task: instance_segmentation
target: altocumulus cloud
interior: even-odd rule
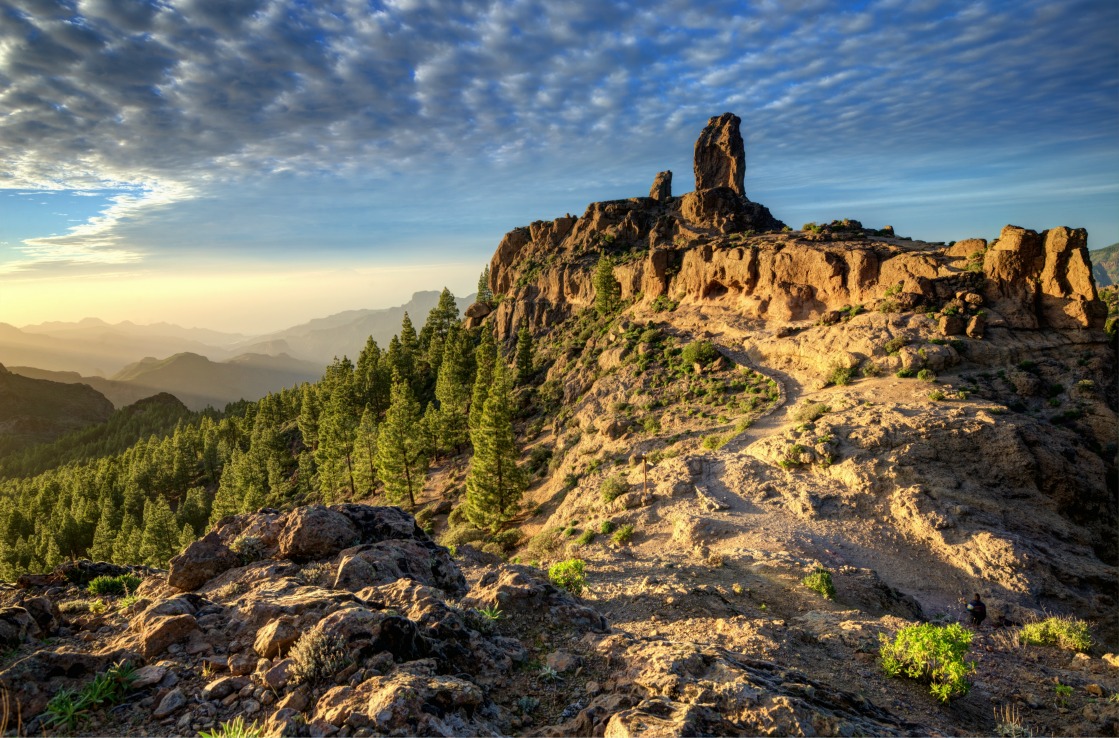
[[[570,186],[595,161],[604,180],[657,166],[667,151],[686,151],[706,116],[728,109],[745,116],[749,140],[784,160],[781,167],[761,158],[777,183],[802,180],[812,161],[836,152],[902,156],[965,143],[977,148],[1053,140],[1115,152],[1117,28],[1119,8],[1113,0],[1053,3],[1041,0],[969,2],[881,0],[857,3],[675,0],[616,2],[401,0],[394,2],[263,0],[196,0],[160,2],[8,0],[0,5],[0,188],[126,188],[101,217],[62,236],[27,241],[16,269],[44,263],[126,263],[144,258],[144,250],[121,238],[122,226],[176,203],[273,176],[329,177],[348,186],[483,170],[517,189],[534,186],[541,171]]]

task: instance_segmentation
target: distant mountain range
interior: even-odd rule
[[[1091,251],[1090,255],[1093,266],[1093,275],[1099,287],[1119,284],[1119,243],[1115,243],[1102,249]]]
[[[140,325],[127,321],[113,325],[92,317],[78,322],[52,322],[18,328],[0,322],[0,361],[15,374],[34,379],[71,384],[86,384],[101,393],[119,408],[163,391],[174,395],[191,409],[220,408],[239,399],[255,400],[272,391],[319,379],[326,365],[343,354],[355,360],[370,335],[384,348],[399,330],[404,313],[408,312],[418,331],[439,299],[439,291],[416,292],[407,304],[390,308],[346,311],[266,335],[253,337],[204,329],[186,328],[166,323]],[[473,300],[473,295],[456,300],[462,312]]]
[[[106,421],[113,412],[113,405],[102,395],[87,385],[77,384],[63,384],[16,375],[0,365],[0,454],[21,449],[36,443],[48,442],[68,432]]]

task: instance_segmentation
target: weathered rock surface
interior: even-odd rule
[[[657,174],[651,187],[649,195],[650,198],[659,202],[665,202],[672,197],[672,191],[671,187],[672,179],[672,171],[664,171]]]
[[[694,166],[697,191],[719,188],[729,188],[737,195],[745,197],[744,179],[746,170],[745,149],[740,130],[741,119],[729,112],[710,119],[695,143]]]

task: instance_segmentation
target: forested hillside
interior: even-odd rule
[[[224,413],[193,414],[164,397],[117,412],[108,423],[0,461],[0,538],[0,578],[11,579],[25,572],[46,570],[67,558],[86,557],[106,561],[164,566],[172,555],[221,517],[267,507],[314,501],[333,502],[368,496],[383,486],[388,502],[410,507],[423,484],[430,458],[469,447],[471,430],[487,458],[478,473],[503,475],[500,499],[467,495],[471,519],[483,524],[508,512],[523,486],[512,461],[511,400],[513,370],[505,367],[489,329],[462,329],[454,296],[446,290],[418,333],[406,313],[399,333],[384,350],[371,337],[355,362],[343,357],[330,364],[322,381],[271,394],[258,401],[230,404]],[[47,469],[53,459],[64,464]]]

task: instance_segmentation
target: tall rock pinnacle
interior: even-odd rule
[[[741,118],[729,112],[716,117],[712,117],[700,135],[695,145],[694,166],[697,192],[718,187],[729,187],[741,196],[745,197],[744,178],[746,166],[744,144],[740,132]]]

